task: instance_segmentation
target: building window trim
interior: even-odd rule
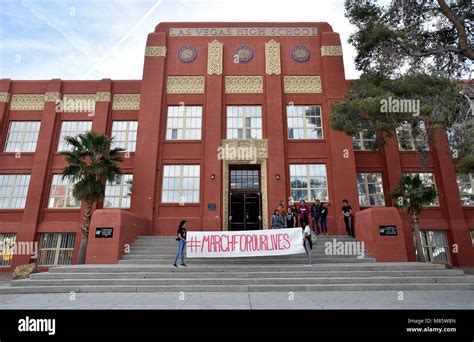
[[[3,150],[6,153],[35,153],[37,145],[39,134],[41,127],[41,121],[37,120],[10,120],[9,123]],[[18,140],[12,141],[10,137],[14,134],[18,136]],[[31,137],[30,141],[25,139],[26,136]],[[30,146],[31,144],[31,148],[25,148],[25,146]],[[31,130],[26,130],[30,126]],[[13,145],[13,148],[9,147]],[[32,125],[35,127],[31,127]],[[12,130],[17,129],[19,130]]]
[[[456,173],[456,179],[460,196],[461,205],[464,207],[470,207],[468,208],[474,207],[474,172],[464,172],[460,173]],[[468,183],[470,187],[470,193],[464,193],[463,190],[463,186],[467,185]],[[459,179],[463,176],[467,176],[469,178],[469,182],[464,182]],[[469,202],[469,204],[465,204],[463,200],[464,197],[470,197]]]
[[[0,174],[0,210],[4,210],[17,209],[21,210],[25,208],[27,196],[31,179],[31,174]],[[4,199],[6,198],[7,206],[3,206]],[[19,205],[16,205],[17,201],[21,201]],[[15,201],[15,206],[11,205]],[[21,183],[17,183],[21,180]]]
[[[74,184],[70,182],[67,178],[63,180],[61,179],[62,175],[60,174],[53,174],[51,179],[51,183],[50,192],[48,199],[48,204],[47,208],[50,209],[68,210],[73,209],[80,209],[81,205],[81,202],[76,200],[72,194]],[[57,189],[52,187],[58,187],[60,186],[65,186],[65,195],[57,195],[53,196],[53,190]],[[56,199],[60,199],[63,198],[63,205],[59,206],[54,206],[54,203],[56,203]],[[67,206],[66,204],[72,202],[77,204],[74,206]]]
[[[67,136],[73,136],[77,137],[78,135],[83,134],[89,131],[91,131],[92,127],[92,120],[62,120],[60,124],[60,128],[57,147],[56,153],[60,153],[62,151],[70,151],[71,149],[70,145],[69,145],[63,140]],[[64,133],[65,126],[69,123],[74,124],[74,130],[69,130]],[[88,126],[83,129],[78,129],[78,125]]]
[[[129,173],[124,173],[116,176],[116,180],[112,183],[111,182],[107,182],[105,189],[104,203],[103,208],[112,208],[129,209],[131,204],[132,189],[133,179],[133,174]],[[111,201],[113,203],[118,202],[118,205],[107,205],[107,201]],[[120,183],[116,184],[118,178],[120,178]],[[126,190],[127,194],[123,195]],[[111,192],[114,192],[112,197]],[[118,196],[117,193],[117,189],[118,191]],[[129,183],[126,182],[129,181]],[[109,193],[109,195],[106,194]]]
[[[76,234],[67,232],[66,233],[60,232],[50,232],[46,233],[41,233],[39,237],[39,247],[38,265],[43,266],[47,266],[68,265],[72,264],[72,258],[74,251],[75,238]],[[44,247],[44,243],[48,245],[48,247]],[[54,262],[44,262],[52,260]],[[47,252],[51,252],[48,256]],[[64,253],[66,255],[60,255]]]
[[[180,205],[193,204],[198,204],[200,201],[200,193],[201,169],[200,164],[165,164],[163,167],[162,188],[161,193],[161,203],[166,204],[175,204],[179,203]],[[190,189],[185,189],[184,186],[185,180],[193,180],[193,185],[197,179],[197,186]],[[167,173],[171,172],[171,168],[179,167],[179,175],[167,175]],[[185,196],[185,192],[193,192],[193,199],[191,200]],[[178,200],[174,201],[174,193],[178,192]],[[173,200],[164,200],[170,196],[168,195],[173,195]],[[170,184],[172,183],[176,184],[177,179],[177,186],[171,187]],[[185,173],[186,167],[194,167],[189,169]],[[190,176],[189,174],[191,170],[194,170]],[[197,196],[195,199],[194,197],[197,191]],[[188,176],[184,174],[188,172]],[[167,182],[169,186],[166,186]]]
[[[137,138],[138,126],[138,120],[113,120],[112,124],[112,128],[111,135],[114,139],[113,138],[112,148],[122,148],[126,151],[123,152],[135,153],[136,151]],[[125,140],[116,140],[117,134],[125,135]],[[121,124],[126,126],[124,130],[118,130],[118,128]],[[130,134],[132,134],[134,138],[130,139]],[[132,124],[134,126],[133,129],[131,129]]]
[[[290,197],[293,198],[293,201],[300,201],[302,198],[296,198],[292,195],[293,191],[306,191],[306,199],[303,198],[306,202],[313,202],[317,199],[323,202],[329,202],[330,196],[329,198],[328,184],[327,165],[323,163],[317,164],[289,164],[290,186]],[[306,187],[292,187],[292,178],[305,178],[306,183]],[[325,187],[312,187],[312,181],[311,183],[312,176],[315,180],[315,178],[324,178]],[[324,175],[311,175],[311,166],[324,167]],[[297,175],[292,173],[292,166],[296,172],[297,166],[304,166],[305,170],[304,175]],[[319,198],[312,198],[312,190],[317,191],[321,191],[327,195],[323,198],[321,195]]]
[[[177,142],[184,141],[189,142],[202,140],[202,131],[203,109],[203,105],[168,105],[167,112],[165,138],[165,142]],[[182,120],[182,126],[174,127],[169,127],[174,120]],[[195,121],[200,124],[195,127],[189,124],[188,120]],[[185,138],[189,132],[195,132],[195,137],[191,138]],[[178,109],[176,113],[171,113],[174,109]],[[176,137],[173,136],[176,131]],[[178,137],[180,133],[182,137]]]
[[[286,117],[287,119],[287,137],[289,141],[296,141],[300,140],[309,141],[307,140],[323,141],[325,140],[323,124],[322,110],[321,105],[313,104],[311,105],[287,105],[286,111],[287,113]],[[290,136],[290,130],[303,130],[303,137],[299,137],[295,138]],[[301,119],[304,126],[290,126],[290,118],[295,120]],[[319,119],[319,125],[315,125],[315,127],[311,127],[308,123],[308,118],[312,118]],[[320,114],[311,115],[307,115],[307,110],[311,109],[312,106],[318,109],[316,112]],[[297,113],[294,115],[290,115],[289,109],[292,108],[297,111],[302,108],[302,116]],[[311,130],[316,130],[320,132],[320,137],[310,137]]]
[[[400,152],[418,152],[417,145],[424,145],[423,150],[428,151],[430,150],[426,130],[426,126],[423,120],[419,121],[420,134],[416,137],[413,136],[413,131],[411,125],[406,121],[399,125],[396,129],[396,134],[397,138],[398,148]],[[409,144],[408,148],[403,147],[401,143]],[[406,134],[406,137],[403,139],[401,138],[400,134]]]
[[[227,105],[226,110],[226,139],[234,139],[239,140],[252,139],[261,140],[263,137],[263,109],[261,105]],[[252,126],[253,118],[257,124],[256,126]],[[242,136],[239,138],[239,130],[242,131]],[[256,116],[253,115],[253,110],[256,110]],[[248,120],[250,120],[250,125],[248,125]],[[247,135],[250,131],[250,137]],[[232,121],[232,125],[228,124]],[[233,124],[237,122],[237,126]]]
[[[383,183],[383,174],[380,172],[357,172],[357,179],[359,202],[360,207],[382,207],[386,206]],[[370,185],[381,185],[382,193],[370,193]],[[377,197],[382,199],[383,204],[370,204],[372,198],[377,198]],[[377,182],[369,182],[369,176],[374,174],[377,178]],[[368,199],[368,203],[362,203],[361,199],[364,195]],[[365,193],[360,193],[360,186],[363,186]],[[359,182],[359,174],[361,178],[362,177],[364,182],[362,183]],[[378,202],[374,200],[374,203]]]

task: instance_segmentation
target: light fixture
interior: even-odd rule
[[[216,176],[213,172],[210,176],[211,181],[212,180],[215,180]]]
[[[275,178],[276,180],[280,180],[280,175],[278,172],[276,175],[275,173]]]

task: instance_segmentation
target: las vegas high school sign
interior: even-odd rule
[[[302,228],[289,228],[287,229],[261,230],[249,231],[206,232],[196,232],[192,231],[187,233],[187,239],[186,252],[188,258],[203,257],[214,257],[218,258],[229,257],[270,256],[273,255],[285,255],[305,253],[303,245],[302,232]]]

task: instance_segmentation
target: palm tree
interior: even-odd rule
[[[413,175],[405,174],[400,179],[398,188],[393,190],[390,192],[393,197],[396,197],[395,204],[396,207],[405,209],[407,212],[411,221],[413,230],[415,234],[415,242],[418,260],[422,262],[426,262],[423,252],[419,224],[419,214],[424,205],[428,205],[436,201],[437,197],[437,193],[435,187],[431,185],[426,185],[422,180],[418,174]]]
[[[81,240],[78,259],[78,264],[85,264],[88,234],[94,205],[104,197],[104,186],[107,181],[112,181],[121,171],[118,163],[124,160],[123,156],[120,152],[126,151],[121,148],[111,148],[113,139],[106,136],[92,132],[87,132],[74,137],[68,136],[64,138],[71,148],[71,151],[65,151],[59,152],[65,156],[68,165],[62,170],[62,179],[68,179],[74,183],[73,192],[74,198],[79,201],[84,201],[84,211],[82,219],[81,232]]]

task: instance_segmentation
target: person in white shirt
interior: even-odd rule
[[[303,243],[307,254],[308,260],[307,264],[304,266],[312,266],[312,247],[311,234],[311,230],[309,225],[306,225],[304,230],[303,233]]]

